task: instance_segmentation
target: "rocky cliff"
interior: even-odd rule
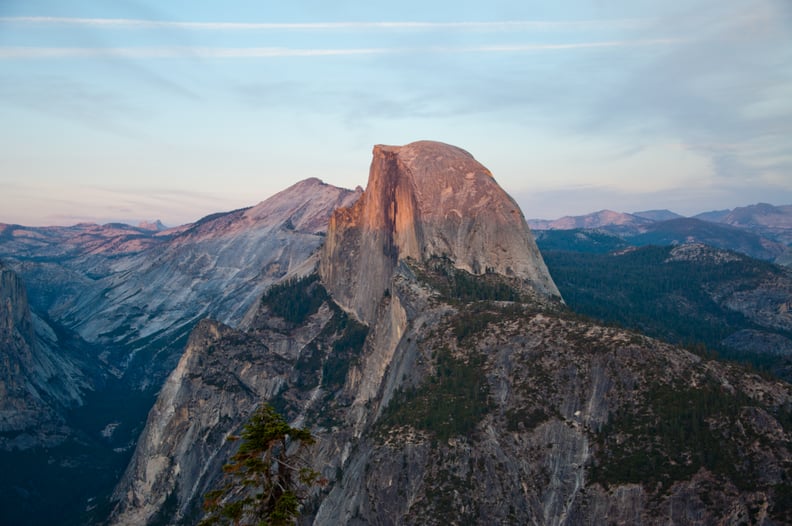
[[[329,368],[339,356],[327,356],[339,339],[357,339],[361,345],[366,329],[352,320],[335,305],[328,303],[323,287],[311,279],[300,279],[296,299],[309,305],[296,323],[278,315],[285,299],[276,293],[265,296],[249,323],[249,331],[242,332],[211,320],[203,320],[194,330],[178,365],[167,380],[149,417],[131,462],[113,497],[116,502],[111,524],[148,524],[156,521],[190,524],[199,516],[202,497],[217,481],[231,452],[231,446],[225,442],[226,436],[237,431],[261,401],[284,395],[284,385],[293,384],[301,386],[292,392],[298,406],[306,410],[319,396],[319,384],[314,377],[316,366]],[[311,371],[302,370],[310,362]],[[333,383],[328,377],[323,383]]]
[[[337,464],[339,475],[326,496],[319,499],[310,521],[316,524],[619,524],[759,523],[788,520],[786,477],[790,467],[789,433],[790,385],[768,381],[735,368],[704,361],[689,353],[628,332],[600,327],[535,305],[491,302],[452,306],[435,295],[444,275],[427,273],[415,281],[405,274],[393,291],[408,314],[408,326],[379,385],[378,395],[369,401],[367,425],[354,441],[334,445],[333,452],[352,451]],[[333,455],[326,455],[318,464],[333,463]],[[325,442],[336,439],[316,429]]]
[[[200,515],[200,495],[221,477],[218,467],[232,452],[224,437],[238,430],[258,403],[269,401],[295,425],[308,425],[317,438],[311,461],[329,482],[305,503],[302,524],[725,524],[790,522],[792,388],[627,331],[602,327],[576,317],[559,300],[543,264],[530,267],[534,244],[518,209],[513,214],[489,175],[466,152],[438,143],[418,143],[401,148],[376,147],[370,183],[359,203],[334,213],[317,275],[306,272],[269,289],[253,310],[245,333],[206,321],[198,327],[183,358],[165,385],[122,484],[117,489],[113,524],[194,524]],[[465,211],[478,212],[477,221],[466,220]],[[497,244],[517,240],[517,247]]]
[[[193,330],[184,353],[177,367],[169,377],[149,415],[146,431],[137,445],[137,450],[114,498],[122,501],[114,521],[120,524],[145,524],[166,512],[178,512],[181,516],[191,509],[177,503],[193,503],[207,491],[208,483],[215,480],[225,460],[223,440],[229,435],[234,423],[245,419],[261,399],[272,398],[281,382],[277,372],[283,368],[282,359],[259,345],[253,338],[217,322],[204,320]],[[248,360],[245,355],[252,352],[260,355],[257,360]]]
[[[25,285],[16,273],[0,264],[0,450],[26,449],[38,445],[54,445],[63,441],[70,433],[63,417],[64,410],[81,404],[89,383],[86,372],[80,371],[80,365],[63,349],[59,348],[57,338],[51,328],[42,320],[30,312]]]
[[[331,218],[326,242],[322,252],[320,271],[323,281],[337,302],[367,323],[373,321],[377,306],[399,261],[408,258],[420,261],[436,256],[449,258],[454,266],[474,274],[492,272],[520,279],[540,294],[560,296],[546,268],[519,207],[499,186],[489,171],[464,150],[438,142],[420,141],[402,147],[378,145],[374,149],[368,184],[363,196],[352,207],[336,210]]]

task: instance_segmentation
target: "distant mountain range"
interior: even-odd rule
[[[653,210],[631,213],[623,213],[605,210],[579,216],[567,216],[554,220],[532,219],[527,221],[540,242],[559,250],[569,236],[559,231],[578,231],[574,242],[580,249],[582,236],[590,238],[592,251],[606,251],[606,247],[617,249],[624,246],[663,245],[674,245],[688,243],[702,243],[718,248],[737,251],[755,258],[786,265],[792,264],[792,205],[778,206],[762,203],[728,210],[705,212],[692,217],[685,217],[668,210]],[[606,242],[607,235],[613,236]]]
[[[554,279],[570,308],[602,322],[627,327],[672,343],[702,345],[724,357],[751,362],[787,380],[792,380],[792,319],[789,315],[792,286],[791,262],[792,207],[758,204],[734,209],[708,212],[686,218],[667,210],[653,210],[629,214],[606,211],[552,221],[532,220],[536,239]]]

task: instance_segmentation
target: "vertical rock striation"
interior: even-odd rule
[[[398,261],[409,258],[422,262],[434,256],[449,258],[455,267],[476,274],[492,272],[520,279],[540,294],[561,297],[549,274],[518,205],[497,183],[488,170],[463,149],[437,142],[419,141],[402,147],[378,145],[374,147],[368,185],[362,197],[352,207],[336,210],[331,218],[320,264],[320,275],[336,301],[363,321],[370,323],[374,320],[377,306],[390,281]]]
[[[65,427],[62,415],[65,409],[82,403],[83,393],[89,389],[88,381],[73,360],[59,349],[56,337],[50,328],[40,319],[33,315],[29,307],[25,284],[16,273],[0,264],[0,450],[25,449],[39,445],[54,445],[62,441],[70,431]]]
[[[185,351],[177,367],[170,375],[149,415],[146,427],[137,445],[136,451],[114,495],[118,503],[110,524],[125,525],[149,524],[161,520],[165,513],[190,522],[189,517],[185,518],[201,500],[209,484],[216,480],[228,455],[225,439],[240,420],[244,421],[260,400],[272,397],[282,381],[276,374],[284,368],[278,355],[271,354],[253,338],[215,321],[206,319],[200,322],[192,332]],[[248,358],[257,355],[255,362]]]

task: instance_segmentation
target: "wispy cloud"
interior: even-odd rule
[[[0,59],[51,59],[74,58],[233,58],[260,58],[326,56],[365,55],[392,53],[396,50],[385,48],[318,49],[276,48],[218,48],[196,47],[127,47],[105,48],[45,47],[2,47],[0,51]]]
[[[433,22],[414,21],[326,22],[291,23],[277,22],[197,22],[115,18],[29,17],[0,17],[0,24],[68,25],[72,26],[140,29],[163,28],[198,30],[339,30],[379,30],[383,29],[396,30],[451,30],[474,31],[509,31],[531,29],[553,29],[614,28],[618,27],[625,28],[645,26],[650,21],[643,19],[584,20],[543,21],[537,20]]]
[[[319,48],[263,48],[259,47],[243,48],[193,47],[123,47],[109,48],[45,47],[0,47],[0,59],[56,59],[79,58],[188,58],[215,59],[250,58],[307,57],[368,55],[438,53],[508,53],[554,51],[607,48],[621,48],[675,44],[680,39],[652,39],[642,40],[512,45],[399,47],[325,49]]]

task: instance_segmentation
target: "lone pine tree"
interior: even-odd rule
[[[278,526],[293,524],[299,513],[299,507],[311,486],[322,484],[320,474],[308,466],[302,455],[306,448],[316,441],[308,429],[291,428],[283,417],[269,404],[263,404],[255,412],[243,429],[241,437],[233,436],[228,440],[243,440],[237,452],[223,468],[227,480],[222,487],[205,495],[204,506],[208,516],[200,523],[205,526],[228,524],[236,526],[252,524]]]

